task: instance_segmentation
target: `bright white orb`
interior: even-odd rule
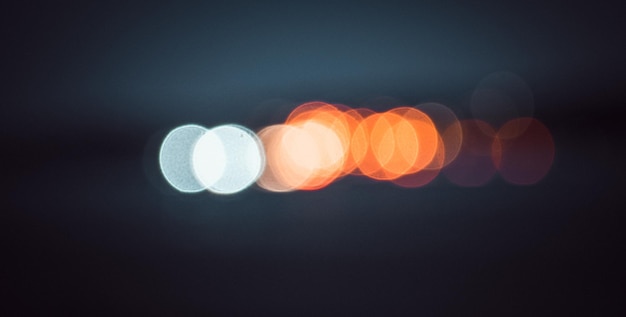
[[[193,150],[192,161],[193,171],[198,182],[203,185],[203,189],[211,187],[223,177],[227,161],[224,144],[218,135],[215,134],[212,130],[208,130],[197,141]]]
[[[265,166],[265,155],[261,142],[255,133],[244,127],[231,124],[216,127],[210,130],[221,142],[222,148],[209,144],[205,145],[199,141],[194,152],[194,169],[199,180],[204,184],[209,191],[220,194],[233,194],[242,191],[254,183],[259,178],[263,171]],[[203,179],[203,170],[211,169],[216,176],[221,170],[221,177],[215,181],[208,182]],[[212,164],[200,163],[206,161],[207,157],[212,155],[215,156],[224,157],[224,164],[217,162]],[[198,157],[196,160],[196,153]]]
[[[192,163],[192,155],[195,145],[199,138],[207,132],[206,128],[196,125],[186,125],[175,128],[168,133],[161,145],[159,156],[159,162],[161,171],[164,177],[169,184],[179,191],[189,193],[199,192],[207,188],[195,179]]]

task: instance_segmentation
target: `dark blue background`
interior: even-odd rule
[[[27,1],[2,7],[2,109],[0,120],[4,188],[0,227],[2,255],[0,291],[7,314],[30,313],[69,315],[128,314],[242,316],[275,315],[305,316],[486,315],[611,315],[626,312],[623,302],[626,290],[623,197],[624,120],[621,114],[626,89],[623,10],[603,4],[447,3],[436,1],[413,4],[394,2],[312,3],[212,2],[170,5],[130,2],[68,5]],[[482,188],[457,188],[441,176],[426,188],[407,190],[350,176],[318,192],[271,194],[252,188],[236,196],[183,195],[168,187],[158,171],[157,154],[160,141],[170,129],[185,123],[205,124],[236,123],[255,129],[282,121],[296,104],[314,99],[384,110],[396,105],[434,101],[446,104],[462,118],[469,118],[469,98],[476,84],[490,72],[510,70],[525,79],[534,93],[536,117],[551,129],[557,146],[553,169],[541,183],[527,187],[509,185],[497,177]]]

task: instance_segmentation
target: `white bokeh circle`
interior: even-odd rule
[[[191,193],[202,191],[206,187],[196,179],[192,165],[192,153],[194,150],[196,142],[207,132],[207,129],[198,125],[189,124],[178,127],[169,132],[162,142],[159,153],[159,163],[161,172],[168,183],[180,192]]]

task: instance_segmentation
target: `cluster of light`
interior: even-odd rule
[[[363,176],[378,180],[395,181],[400,179],[399,184],[410,185],[404,177],[424,171],[438,170],[453,160],[459,149],[462,137],[456,118],[452,112],[447,113],[453,118],[441,133],[427,113],[418,107],[399,107],[380,114],[365,108],[352,109],[342,105],[333,105],[321,102],[309,102],[294,109],[283,124],[269,126],[259,131],[259,136],[264,145],[267,161],[266,169],[257,183],[260,187],[270,191],[314,190],[322,188],[342,177],[350,174]],[[438,114],[446,113],[447,108],[437,104],[427,104],[423,107]],[[442,136],[447,137],[450,150],[446,156],[446,147]]]
[[[297,190],[318,190],[347,175],[355,175],[381,181],[389,181],[399,186],[411,188],[421,187],[431,182],[442,171],[449,181],[460,186],[476,187],[486,184],[498,170],[507,182],[520,185],[534,184],[543,178],[551,167],[554,155],[554,144],[549,131],[541,122],[529,117],[515,118],[506,122],[496,131],[488,122],[477,119],[459,120],[453,111],[441,104],[427,103],[412,107],[399,107],[380,113],[364,108],[353,108],[321,102],[309,102],[296,107],[283,123],[265,127],[256,134],[239,125],[224,125],[209,129],[194,125],[182,126],[171,131],[163,142],[160,155],[161,169],[167,181],[181,192],[196,192],[206,189],[214,193],[229,194],[238,192],[255,183],[261,188],[271,192],[287,192]]]
[[[318,190],[350,174],[381,181],[388,181],[402,187],[415,188],[429,184],[441,173],[453,184],[466,187],[484,186],[498,173],[507,182],[518,185],[529,185],[537,183],[548,173],[555,155],[553,139],[548,129],[540,122],[532,117],[534,112],[533,95],[527,84],[518,75],[508,72],[494,72],[481,80],[472,94],[470,104],[473,119],[459,120],[454,112],[442,104],[428,103],[412,106],[397,107],[381,113],[365,108],[351,108],[344,105],[315,102],[304,103],[294,109],[283,123],[269,126],[259,130],[257,134],[239,125],[224,125],[209,129],[196,125],[187,125],[172,130],[162,143],[160,155],[161,170],[167,181],[176,189],[183,192],[197,192],[205,189],[215,193],[230,194],[238,192],[256,183],[260,188],[272,192],[287,192],[297,190]]]
[[[169,133],[162,143],[159,158],[161,170],[165,178],[173,187],[182,192],[198,192],[206,189],[217,194],[231,194],[236,193],[252,185],[258,178],[262,172],[265,164],[265,156],[261,143],[255,133],[244,127],[230,124],[209,129],[196,125],[187,125],[176,128]]]

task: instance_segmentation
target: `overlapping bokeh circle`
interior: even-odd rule
[[[387,181],[406,188],[415,188],[427,185],[442,173],[453,184],[466,187],[474,187],[486,185],[498,172],[505,181],[518,185],[529,185],[537,183],[548,173],[554,158],[554,142],[548,129],[538,120],[530,117],[512,118],[496,129],[488,122],[478,119],[459,120],[453,111],[441,104],[429,103],[412,107],[406,106],[396,107],[382,113],[364,108],[354,108],[322,102],[309,102],[300,105],[293,110],[284,122],[260,129],[257,133],[238,125],[223,125],[209,129],[194,125],[186,125],[172,130],[162,144],[160,156],[161,170],[167,181],[181,192],[196,192],[205,189],[218,194],[231,194],[239,192],[254,184],[268,192],[282,192],[319,190],[348,175],[363,177],[378,181]]]

